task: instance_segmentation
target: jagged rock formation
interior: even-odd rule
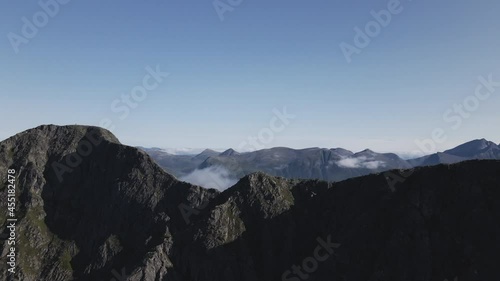
[[[384,174],[376,174],[337,183],[292,180],[255,173],[244,177],[236,185],[221,193],[181,182],[163,171],[146,153],[121,144],[111,133],[100,128],[76,126],[42,126],[17,135],[0,143],[0,170],[1,190],[5,194],[5,171],[12,167],[18,171],[17,200],[19,271],[21,280],[61,281],[68,280],[197,281],[337,280],[350,281],[454,280],[500,280],[500,274],[496,268],[500,261],[500,206],[500,161],[473,161],[452,165],[418,168],[391,189]],[[0,280],[7,280],[6,264],[0,265]],[[6,209],[6,196],[1,196],[0,207]],[[3,242],[2,253],[8,249]],[[0,221],[5,223],[6,218],[3,214]]]
[[[142,272],[136,274],[160,276],[166,272],[171,265],[165,253],[160,250],[168,247],[174,233],[186,225],[178,207],[182,203],[197,207],[218,194],[215,190],[208,190],[180,182],[166,173],[153,162],[148,155],[134,148],[122,145],[110,132],[98,128],[74,126],[63,127],[42,126],[17,135],[2,142],[0,146],[0,171],[7,171],[7,167],[16,169],[18,176],[17,192],[18,204],[17,208],[19,241],[18,245],[19,259],[18,269],[22,280],[72,280],[73,276],[81,280],[111,280],[113,270],[120,272],[122,268]],[[6,209],[6,196],[1,196],[0,205]],[[4,173],[1,178],[2,183],[6,182]],[[5,276],[6,270],[1,269],[1,274]],[[159,263],[153,262],[160,259]]]

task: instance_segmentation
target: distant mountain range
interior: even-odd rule
[[[500,215],[500,161],[486,160],[417,168],[404,180],[391,189],[384,174],[371,175],[334,183],[316,180],[293,180],[257,173],[247,175],[223,192],[181,182],[158,166],[149,155],[138,149],[121,144],[109,131],[100,128],[79,126],[41,126],[18,134],[0,143],[0,209],[1,238],[0,251],[5,259],[0,265],[0,280],[47,281],[241,281],[307,280],[312,281],[389,281],[500,280],[500,239],[500,228],[498,222]],[[322,170],[320,163],[351,169],[377,170],[390,161],[407,165],[392,154],[377,154],[368,150],[354,153],[340,149],[316,149],[296,150],[277,148],[248,154],[227,151],[223,154],[206,151],[194,159],[205,166],[229,160],[270,162],[273,166],[290,160],[296,170],[306,165],[314,168],[302,174],[318,175],[330,169]],[[15,277],[8,272],[10,266],[5,257],[13,246],[16,254]],[[16,245],[10,245],[11,227],[15,216]],[[472,154],[466,147],[451,152],[464,156]],[[487,155],[487,147],[478,144],[479,149]],[[7,212],[9,206],[14,211],[14,217]]]
[[[205,148],[161,148],[153,147],[155,148],[150,148],[148,149],[154,150],[166,152],[166,153],[176,155],[195,155],[199,154],[205,150]],[[226,149],[212,149],[221,152],[225,150]],[[138,147],[141,148],[143,147]]]
[[[471,160],[494,159],[500,159],[500,146],[490,141],[483,139],[478,139],[460,145],[452,149],[418,158],[407,161],[413,165],[411,166],[428,166],[442,164],[450,164],[457,163],[462,161]]]
[[[175,155],[158,148],[141,148],[150,155],[162,167],[168,172],[181,179],[185,178],[195,171],[211,169],[216,167],[225,169],[230,177],[237,179],[254,172],[263,172],[275,176],[279,176],[291,179],[317,179],[329,181],[339,181],[354,177],[395,169],[405,169],[414,167],[457,163],[462,161],[480,159],[500,159],[500,146],[484,139],[479,139],[468,142],[449,150],[413,159],[405,160],[394,153],[378,153],[368,149],[357,153],[341,148],[328,149],[322,148],[295,149],[280,147],[242,153],[229,149],[223,152],[218,152],[207,149],[197,155]]]

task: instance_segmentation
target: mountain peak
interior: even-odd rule
[[[500,150],[500,148],[494,143],[483,138],[482,139],[478,139],[467,142],[452,149],[444,151],[444,153],[462,157],[472,157],[476,155],[486,153],[491,150]]]
[[[119,140],[109,131],[100,127],[73,125],[62,126],[52,125],[44,125],[29,129],[15,135],[3,141],[0,151],[10,151],[13,157],[8,157],[10,161],[33,158],[34,163],[43,163],[44,160],[51,155],[67,155],[74,154],[85,155],[91,151],[97,146],[104,141],[109,143],[120,144]]]
[[[209,149],[206,149],[204,150],[200,153],[195,156],[195,157],[199,158],[200,157],[207,157],[214,156],[219,154],[219,152]]]
[[[369,149],[365,149],[365,150],[355,153],[356,156],[365,155],[371,155],[369,156],[373,155],[377,154],[377,153]]]
[[[241,190],[243,185],[251,189],[263,190],[267,189],[271,189],[275,188],[278,182],[284,182],[291,181],[280,177],[272,176],[266,173],[258,171],[260,172],[254,172],[247,175],[243,177],[232,187],[228,190],[234,189],[232,190]],[[246,187],[242,189],[247,189]]]
[[[214,154],[218,154],[218,152],[211,149],[207,149],[203,150],[200,154],[197,155],[205,155]]]
[[[96,127],[48,125],[29,130],[0,143],[0,170],[16,169],[17,201],[19,213],[16,224],[25,243],[18,243],[20,280],[33,281],[64,280],[110,280],[122,273],[129,280],[177,280],[232,281],[249,276],[248,280],[275,280],[299,261],[307,260],[317,245],[323,254],[331,253],[342,262],[342,272],[317,270],[317,280],[341,280],[346,276],[374,276],[373,268],[380,268],[377,277],[395,276],[391,280],[401,280],[408,276],[425,281],[438,269],[444,272],[471,272],[500,262],[499,254],[488,249],[499,248],[497,235],[490,222],[497,218],[496,202],[500,201],[500,193],[496,192],[500,161],[471,161],[458,164],[418,168],[410,176],[409,180],[398,182],[393,191],[386,175],[377,174],[335,183],[313,180],[308,181],[288,179],[257,172],[246,175],[234,186],[221,193],[178,181],[162,170],[148,157],[135,148],[119,144],[109,131]],[[78,151],[78,146],[94,135],[109,139],[94,146],[94,150],[75,165],[62,160]],[[415,233],[425,233],[437,241],[430,246],[417,239],[400,239],[400,237],[413,237]],[[53,163],[66,163],[72,167],[63,178],[57,178]],[[463,251],[463,243],[451,245],[447,242],[463,239],[463,229],[471,231],[465,245],[478,251]],[[498,271],[492,270],[479,276],[479,280],[498,280]],[[426,220],[439,216],[441,220],[430,229]],[[415,212],[414,194],[426,194],[419,197],[419,212]],[[463,260],[473,260],[478,256],[485,257],[472,264],[463,266]],[[0,280],[8,280],[5,264],[0,272]],[[381,253],[394,259],[381,261],[374,253]],[[0,197],[0,206],[7,208],[8,196]],[[355,261],[361,257],[367,266],[360,267]],[[394,269],[394,260],[401,261],[401,267]],[[429,251],[439,256],[429,260]],[[458,227],[456,221],[468,217]],[[2,223],[7,224],[7,216],[2,216]],[[450,250],[458,255],[446,255]],[[452,260],[443,266],[444,259]],[[402,172],[394,169],[391,174]],[[396,221],[386,218],[401,218]],[[341,247],[337,252],[335,244]],[[447,202],[444,210],[442,202]]]
[[[256,172],[254,172],[247,175],[242,178],[242,180],[246,180],[250,181],[258,179],[263,180],[261,179],[268,178],[272,178],[272,176],[260,171]]]
[[[157,244],[177,230],[187,226],[185,216],[176,208],[182,204],[196,207],[218,194],[214,191],[180,182],[164,171],[145,153],[133,147],[120,144],[112,133],[102,128],[86,126],[66,126],[44,125],[22,132],[0,143],[0,170],[15,169],[17,174],[16,205],[21,214],[18,218],[18,227],[23,230],[21,237],[36,238],[27,240],[17,249],[22,253],[16,272],[20,280],[112,280],[112,272],[95,270],[105,264],[120,264],[125,256],[130,261],[136,261],[129,253],[144,253],[154,251]],[[7,195],[0,202],[0,206],[7,206]],[[0,279],[7,280],[5,270],[1,270]],[[48,266],[53,267],[50,274],[46,275],[44,269]],[[139,220],[142,224],[130,224],[126,222]],[[64,253],[64,265],[60,260],[60,253]],[[45,251],[49,243],[52,251]],[[86,267],[93,268],[92,272],[86,271]],[[126,280],[140,280],[134,278]]]
[[[204,161],[209,158],[215,156],[219,155],[219,152],[210,149],[206,149],[202,151],[202,152],[192,158],[199,160],[197,161]]]
[[[230,148],[219,154],[219,156],[231,156],[239,154],[239,153],[234,150],[231,148]]]
[[[255,172],[245,176],[232,187],[225,191],[225,195],[239,203],[243,211],[267,218],[271,218],[280,214],[289,209],[294,203],[294,198],[291,191],[291,187],[295,181],[282,178],[283,177],[274,177],[262,172]]]
[[[35,135],[51,137],[57,137],[61,136],[72,137],[78,137],[87,134],[91,133],[97,137],[99,137],[111,142],[120,143],[114,134],[108,130],[103,128],[94,126],[76,125],[63,125],[61,126],[57,125],[50,124],[46,125],[43,125],[30,129],[24,131],[12,137],[30,135]]]
[[[348,157],[354,154],[352,151],[346,149],[340,148],[334,148],[329,150],[331,151],[340,157]]]

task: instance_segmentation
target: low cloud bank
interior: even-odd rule
[[[352,158],[345,158],[338,161],[336,163],[338,166],[346,168],[358,168],[377,169],[385,166],[385,162],[371,159],[371,160],[364,156],[360,156],[362,157]]]
[[[216,189],[222,191],[232,186],[237,183],[238,179],[232,178],[228,170],[220,166],[215,166],[202,169],[198,169],[189,174],[185,176],[180,178],[180,180],[207,188],[211,188]]]

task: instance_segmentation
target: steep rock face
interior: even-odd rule
[[[414,281],[473,280],[500,280],[500,274],[496,268],[500,261],[500,206],[500,161],[473,161],[452,165],[418,168],[405,178],[401,178],[395,188],[390,188],[385,174],[377,174],[335,183],[313,180],[289,180],[260,173],[248,174],[234,186],[221,193],[180,182],[164,172],[144,153],[134,148],[122,145],[107,131],[98,128],[77,126],[42,126],[19,134],[0,143],[0,190],[5,193],[5,172],[9,167],[17,170],[17,225],[20,280],[120,280],[143,281],[325,280]],[[4,262],[0,266],[0,280],[7,280],[6,266]],[[0,208],[6,209],[6,195],[0,198]],[[0,221],[5,227],[6,215],[0,211]],[[3,243],[2,252],[4,257],[8,246]],[[91,143],[91,151],[85,149],[87,142]]]
[[[128,274],[134,270],[140,271],[140,264],[145,262],[143,269],[148,266],[164,275],[170,266],[168,259],[159,264],[148,265],[147,253],[158,251],[158,247],[168,242],[173,233],[186,226],[178,207],[182,203],[196,207],[214,197],[217,192],[179,182],[164,172],[143,152],[131,147],[121,145],[111,133],[100,128],[75,126],[62,127],[42,126],[14,136],[1,143],[0,171],[6,171],[7,167],[16,169],[18,177],[17,188],[18,205],[17,210],[19,241],[19,276],[24,280],[111,280],[113,270],[120,271],[124,268]],[[6,206],[6,197],[1,197],[0,202],[2,208]],[[3,267],[1,274],[7,274]],[[7,250],[4,243],[3,251]]]

